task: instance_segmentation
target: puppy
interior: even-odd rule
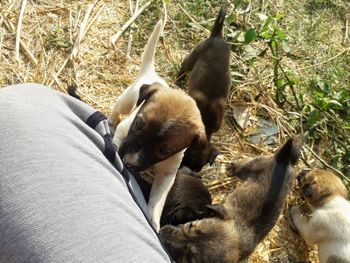
[[[126,115],[130,114],[136,103],[138,98],[140,88],[144,84],[151,84],[155,82],[161,83],[160,84],[165,87],[168,87],[168,84],[161,78],[156,73],[154,64],[156,47],[158,42],[159,37],[161,33],[162,26],[162,22],[163,21],[159,20],[154,29],[144,49],[141,60],[141,66],[140,70],[136,79],[118,98],[111,113],[108,117],[108,121],[110,126],[111,132],[114,133],[117,126],[121,120],[121,115]]]
[[[212,216],[212,211],[207,206],[212,204],[211,196],[207,188],[195,174],[186,172],[182,169],[180,169],[176,177],[174,184],[169,193],[166,200],[161,219],[161,226],[168,224],[173,225],[177,225]]]
[[[206,187],[194,173],[180,169],[177,173],[174,183],[166,199],[161,218],[160,226],[163,226],[167,224],[172,225],[177,225],[212,216],[212,211],[206,206],[211,204],[211,195]],[[151,184],[138,177],[138,182],[142,191],[146,201],[148,201],[151,188]]]
[[[259,157],[245,163],[234,172],[244,180],[243,184],[228,196],[223,205],[210,206],[216,216],[212,218],[208,218],[177,226],[163,226],[160,231],[160,236],[166,247],[175,261],[179,263],[190,262],[196,262],[209,263],[213,262],[222,263],[226,262],[235,263],[248,257],[254,250],[257,245],[269,232],[275,224],[282,209],[293,178],[293,166],[299,157],[300,142],[295,139],[289,139],[274,156],[265,156]]]
[[[290,213],[291,225],[302,237],[309,245],[317,245],[318,249],[318,256],[321,263],[350,263],[350,204],[347,199],[348,195],[347,189],[339,178],[330,171],[315,169],[306,174],[301,174],[298,178],[302,194],[307,202],[311,207],[313,212],[309,220],[301,214],[298,208],[292,206]]]
[[[177,76],[178,81],[184,79],[187,73],[190,72],[189,81],[189,95],[194,98],[199,108],[206,131],[208,142],[205,149],[198,149],[191,147],[186,151],[183,164],[193,170],[198,171],[207,163],[212,164],[219,152],[210,144],[210,140],[213,133],[218,131],[221,127],[224,116],[224,109],[230,86],[230,45],[222,38],[222,31],[226,13],[226,8],[221,8],[213,27],[209,38],[199,43],[189,56],[186,57],[182,64],[181,69]]]
[[[199,147],[207,141],[204,128],[199,111],[194,100],[183,91],[167,88],[158,83],[150,85],[144,85],[141,87],[135,109],[130,116],[118,125],[113,141],[119,148],[118,152],[127,167],[132,171],[136,173],[147,169],[152,168],[155,178],[152,187],[148,204],[152,222],[156,230],[159,230],[160,218],[167,195],[173,183],[184,153],[185,149],[192,145]]]

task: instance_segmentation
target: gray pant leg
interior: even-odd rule
[[[85,124],[86,119],[94,112],[92,108],[72,98],[42,86],[34,84],[25,84],[0,89],[0,254],[0,262],[18,263],[61,262],[169,262],[169,258],[163,249],[156,235],[130,194],[122,177],[103,155],[104,143],[103,138],[94,130]]]

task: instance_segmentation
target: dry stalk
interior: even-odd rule
[[[50,81],[49,86],[52,86],[55,81],[55,76],[57,79],[70,60],[74,60],[78,55],[80,44],[84,37],[103,10],[104,6],[103,5],[89,24],[88,23],[88,17],[89,19],[91,13],[94,6],[94,4],[90,4],[87,8],[83,21],[80,26],[79,34],[78,35],[75,44],[71,53],[61,66],[59,70],[54,74],[52,74],[53,78],[51,82]]]
[[[19,62],[19,58],[20,44],[20,36],[22,25],[23,18],[25,10],[26,4],[27,4],[27,0],[22,0],[22,3],[18,20],[16,36],[15,49],[15,59],[18,63]]]
[[[132,57],[130,57],[132,45],[133,36],[131,28],[129,31],[129,37],[128,41],[127,52],[126,56],[130,59]],[[132,0],[129,0],[129,7],[131,16],[133,16],[138,9],[139,3],[139,1],[137,0],[135,7],[134,9],[133,7]]]
[[[20,46],[21,49],[25,56],[31,61],[33,65],[37,66],[38,65],[38,61],[37,60],[27,47],[25,43],[21,40],[19,40]],[[4,24],[7,29],[11,32],[15,32],[16,30],[14,25],[9,21],[4,20]]]
[[[163,7],[164,11],[164,16],[163,23],[161,31],[160,37],[163,37],[164,31],[165,26],[167,21],[167,9],[166,4],[164,0],[162,0]]]
[[[94,4],[89,4],[85,13],[85,15],[82,22],[80,26],[79,34],[78,35],[72,51],[70,58],[72,60],[76,58],[78,54],[80,47],[81,42],[83,38],[85,29],[87,25],[88,21],[89,18],[94,6]]]
[[[349,24],[349,19],[347,16],[345,24],[345,31],[344,42],[346,42],[348,38],[348,34]]]
[[[2,24],[7,17],[9,13],[10,13],[14,6],[16,2],[16,0],[14,0],[9,6],[6,10],[1,13],[0,14],[0,26],[1,28]]]
[[[112,36],[111,41],[111,45],[116,49],[115,44],[120,37],[125,31],[138,17],[151,3],[151,1],[149,1],[136,12],[134,14],[119,30],[116,34]]]
[[[181,4],[178,4],[179,7],[184,13],[194,24],[194,26],[195,24],[197,28],[209,34],[211,32],[205,28],[198,23],[187,11],[183,8]]]
[[[349,51],[350,51],[350,47],[349,47],[345,49],[334,56],[326,60],[319,63],[316,63],[316,64],[303,67],[295,69],[294,71],[297,72],[310,68],[316,67],[327,63],[335,59],[345,53]]]

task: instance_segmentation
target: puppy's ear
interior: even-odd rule
[[[136,106],[139,106],[143,101],[148,99],[150,97],[156,92],[157,88],[152,85],[147,84],[143,84],[140,89],[139,94],[139,96],[137,101]]]
[[[205,133],[200,132],[200,133],[195,134],[195,135],[192,141],[191,146],[197,150],[205,150],[207,146],[208,148],[208,143],[207,138]]]
[[[217,217],[223,220],[225,220],[229,218],[228,215],[226,208],[221,204],[219,205],[208,205],[206,206],[210,212],[213,217]]]
[[[213,164],[216,158],[220,153],[218,149],[211,145],[210,146],[209,145],[210,149],[208,157],[208,161],[207,162],[211,165]]]

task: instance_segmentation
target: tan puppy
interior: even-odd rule
[[[160,231],[160,236],[173,259],[178,263],[192,262],[211,263],[236,263],[248,257],[254,250],[257,245],[269,232],[275,224],[282,209],[293,178],[293,165],[297,161],[301,144],[296,140],[290,138],[274,156],[265,156],[259,157],[245,163],[234,172],[244,181],[242,185],[228,196],[224,204],[211,207],[216,214],[216,217],[194,221],[177,227],[171,226],[163,226]]]
[[[138,98],[140,88],[144,84],[151,84],[155,82],[159,83],[165,87],[168,87],[168,85],[163,79],[159,77],[155,70],[154,64],[156,47],[161,33],[162,26],[162,22],[163,21],[159,20],[152,33],[144,49],[141,60],[142,60],[140,70],[136,79],[118,98],[111,113],[108,117],[108,120],[112,134],[114,133],[117,126],[121,120],[121,115],[129,115],[133,108],[134,108]]]
[[[118,126],[113,141],[119,148],[118,153],[127,167],[135,173],[152,168],[155,177],[152,187],[148,204],[153,225],[159,231],[159,223],[164,204],[168,193],[173,183],[184,153],[185,149],[191,145],[199,145],[206,142],[206,138],[204,126],[201,119],[200,113],[194,100],[183,91],[167,88],[158,83],[150,85],[143,85],[140,90],[139,98],[136,104],[137,108],[124,120]]]
[[[309,245],[317,245],[318,249],[320,263],[350,263],[350,204],[347,199],[348,193],[346,188],[340,179],[330,171],[315,169],[307,174],[303,174],[298,177],[302,193],[308,203],[311,207],[313,212],[311,218],[309,219],[302,215],[297,207],[292,207],[290,211],[291,223],[292,227],[296,230]]]

